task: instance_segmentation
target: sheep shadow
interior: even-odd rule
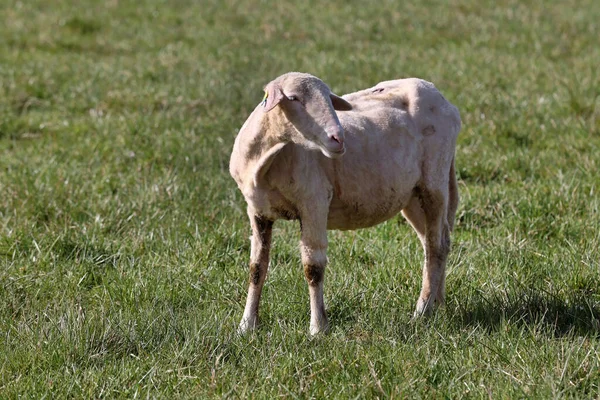
[[[600,337],[600,302],[598,302],[598,293],[575,292],[560,296],[540,289],[530,288],[518,292],[498,293],[486,298],[480,293],[471,296],[465,301],[457,302],[456,306],[450,311],[452,323],[462,327],[482,327],[490,332],[499,331],[509,325],[532,328],[556,338],[571,335],[594,337]]]

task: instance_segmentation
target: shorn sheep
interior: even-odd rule
[[[382,82],[371,88],[340,97],[336,96],[323,81],[309,74],[292,72],[278,77],[266,86],[264,99],[256,107],[240,130],[235,142],[230,162],[230,172],[244,196],[252,229],[248,296],[239,329],[243,333],[257,327],[259,301],[267,273],[273,223],[276,219],[299,220],[301,229],[300,251],[310,298],[310,334],[327,331],[328,325],[323,297],[324,272],[327,261],[327,229],[351,230],[373,226],[394,217],[400,210],[417,233],[425,252],[421,290],[414,315],[428,314],[444,301],[445,266],[450,247],[450,237],[459,200],[454,165],[455,146],[461,123],[458,110],[429,82],[413,78]]]

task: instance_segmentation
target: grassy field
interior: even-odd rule
[[[600,3],[594,0],[543,2],[457,0],[369,4],[362,1],[301,2],[156,0],[130,1],[7,1],[0,2],[0,398],[136,398],[284,397],[289,398],[519,398],[600,397],[600,31]],[[262,86],[274,77],[294,69],[320,76],[336,93],[343,94],[390,79],[417,76],[433,82],[461,111],[463,124],[456,155],[461,198],[447,280],[447,306],[431,319],[411,320],[420,285],[422,254],[417,238],[401,217],[374,228],[353,232],[331,232],[325,298],[332,328],[330,335],[309,338],[309,297],[298,254],[298,223],[276,223],[270,273],[263,296],[260,329],[248,338],[235,335],[246,297],[250,230],[242,197],[228,173],[228,160],[236,132],[262,96]]]

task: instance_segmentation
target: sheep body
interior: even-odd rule
[[[253,227],[253,244],[251,258],[251,279],[248,302],[239,330],[244,331],[255,326],[261,288],[266,274],[272,222],[278,219],[300,219],[302,228],[301,253],[311,297],[311,334],[326,330],[327,324],[322,297],[322,281],[326,261],[327,229],[348,230],[369,227],[390,219],[401,211],[417,231],[426,252],[424,269],[423,288],[417,306],[417,314],[428,312],[443,301],[445,259],[449,248],[449,233],[453,226],[458,197],[454,172],[454,147],[461,124],[458,110],[443,97],[431,83],[413,78],[382,82],[372,88],[343,96],[342,106],[351,110],[320,116],[321,108],[299,107],[293,102],[284,102],[266,113],[264,104],[259,104],[241,129],[235,143],[230,165],[231,173],[244,195]],[[322,145],[327,139],[305,140],[307,135],[298,121],[298,113],[305,119],[312,119],[330,127],[338,123],[343,130],[345,154],[334,158],[327,157],[314,149],[329,153]],[[328,88],[315,84],[314,90],[326,97]],[[291,90],[306,83],[288,83],[282,86]],[[261,234],[261,223],[266,226]],[[257,284],[252,283],[258,275]]]

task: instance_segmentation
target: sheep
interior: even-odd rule
[[[455,144],[462,123],[457,108],[447,101],[432,83],[416,78],[385,81],[372,88],[337,97],[321,79],[308,74],[293,72],[278,77],[266,86],[264,99],[256,107],[240,130],[235,140],[230,161],[230,172],[244,196],[252,230],[248,295],[238,331],[244,333],[257,327],[259,303],[268,268],[273,222],[278,219],[299,220],[301,231],[300,252],[310,299],[310,334],[315,335],[329,329],[323,297],[324,274],[327,261],[327,230],[352,230],[373,226],[388,220],[401,212],[417,233],[425,252],[421,291],[416,306],[415,316],[429,314],[444,302],[445,266],[450,247],[450,237],[459,200],[454,164]]]

